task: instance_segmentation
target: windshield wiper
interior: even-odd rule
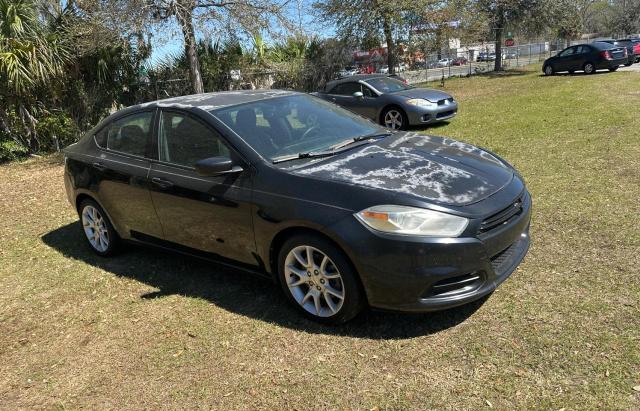
[[[275,164],[300,159],[311,158],[324,157],[336,154],[332,152],[303,152],[298,154],[286,155],[280,156],[272,159],[272,163]]]
[[[363,141],[378,138],[382,138],[391,135],[391,132],[385,132],[381,133],[376,133],[367,135],[363,135],[352,138],[336,144],[329,148],[334,151],[345,147],[352,144]]]

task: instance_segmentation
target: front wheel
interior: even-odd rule
[[[382,125],[386,126],[387,128],[401,130],[406,130],[408,123],[408,118],[406,114],[402,109],[392,107],[385,110],[382,116]]]
[[[92,250],[97,254],[101,256],[108,256],[114,254],[117,250],[120,238],[103,210],[94,200],[86,199],[81,202],[79,209],[80,216],[83,232]]]
[[[550,76],[554,74],[554,70],[552,66],[550,65],[548,65],[544,67],[543,71],[546,76]]]
[[[341,324],[353,318],[363,309],[365,302],[362,290],[354,270],[342,251],[329,241],[321,237],[310,234],[294,236],[284,243],[279,253],[278,260],[278,272],[281,285],[288,299],[306,316],[318,322],[329,324]]]

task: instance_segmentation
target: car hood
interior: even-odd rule
[[[424,200],[441,204],[459,206],[480,201],[498,191],[512,180],[514,171],[500,160],[488,152],[471,145],[447,138],[423,135],[415,133],[398,133],[383,139],[369,143],[343,153],[305,165],[292,171],[295,174],[356,185],[371,188],[407,194]]]
[[[439,100],[446,99],[451,97],[451,95],[441,91],[431,89],[419,88],[415,88],[402,91],[391,93],[394,95],[399,96],[403,96],[409,98],[417,98],[426,99],[432,102],[436,102]]]

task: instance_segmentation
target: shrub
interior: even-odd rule
[[[77,125],[71,117],[66,112],[50,113],[44,117],[39,119],[36,128],[39,144],[39,151],[44,152],[51,152],[64,147],[78,140],[80,136],[80,131]]]
[[[28,153],[28,148],[12,140],[3,139],[0,136],[0,163],[4,162],[17,160],[26,157]]]

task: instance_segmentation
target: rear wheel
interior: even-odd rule
[[[97,254],[101,256],[108,256],[114,254],[118,247],[120,238],[103,210],[94,200],[86,199],[81,202],[79,209],[80,216],[83,232],[92,250]]]
[[[583,67],[583,70],[585,74],[593,74],[595,71],[595,66],[592,64],[594,63],[587,62],[589,63],[585,63]]]
[[[408,118],[406,114],[401,108],[392,107],[387,109],[383,112],[382,119],[382,124],[388,128],[392,129],[405,130],[408,125]]]
[[[287,297],[304,315],[318,322],[330,324],[338,324],[346,322],[354,317],[363,309],[365,300],[355,272],[342,251],[329,241],[319,236],[310,234],[295,236],[286,241],[279,252],[278,261],[278,270],[280,283]]]
[[[548,76],[550,76],[554,74],[554,70],[552,66],[550,65],[546,65],[543,69],[544,74]]]

